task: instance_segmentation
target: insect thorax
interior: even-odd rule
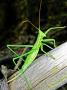
[[[39,33],[37,37],[37,39],[33,47],[34,50],[35,48],[38,49],[40,48],[44,37],[44,33],[41,31],[39,31]]]

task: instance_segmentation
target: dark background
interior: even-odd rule
[[[20,22],[27,19],[25,18],[28,18],[34,25],[38,27],[39,21],[38,22],[38,17],[39,13],[38,12],[39,10],[40,0],[32,0],[34,1],[30,0],[0,0],[0,51],[2,48],[6,48],[6,46],[8,43],[12,43],[12,44],[16,43],[25,44],[34,44],[34,42],[36,38],[37,33],[38,31],[33,29],[33,27],[27,23],[26,23],[21,27],[17,28],[18,24],[22,23]],[[55,27],[56,26],[66,26],[67,24],[67,12],[66,14],[67,6],[67,0],[60,0],[62,1],[56,0],[43,0],[41,11],[41,27],[42,31],[44,31],[49,28],[53,26]],[[67,40],[66,36],[67,34],[67,30],[65,29],[60,31],[56,30],[50,32],[47,37],[50,38],[55,38],[57,43],[58,43],[58,45],[66,41]]]

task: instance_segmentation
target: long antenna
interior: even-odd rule
[[[42,0],[40,2],[39,13],[39,31],[40,29],[40,12],[41,10]]]
[[[32,23],[30,22],[32,21],[27,20],[23,21],[19,24],[15,30],[20,28],[20,26],[21,28],[24,23],[28,23],[32,25],[32,26],[38,30],[38,28]]]
[[[48,32],[52,31],[50,30],[58,29],[62,29],[67,27],[65,26],[59,26],[57,27],[52,27],[47,30],[46,29],[45,35],[49,33]]]

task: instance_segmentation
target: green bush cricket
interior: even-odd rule
[[[25,71],[35,59],[36,58],[40,48],[41,50],[41,51],[45,53],[47,55],[49,54],[47,53],[43,50],[43,45],[44,45],[52,49],[49,45],[46,44],[46,42],[50,43],[53,42],[54,46],[55,47],[56,47],[55,40],[53,39],[43,39],[45,38],[43,37],[47,38],[46,37],[49,31],[50,32],[52,30],[57,29],[61,29],[65,28],[65,26],[59,27],[52,27],[47,30],[44,32],[41,31],[40,26],[40,14],[41,8],[42,0],[41,0],[39,12],[39,27],[38,28],[32,24],[29,20],[26,20],[22,22],[22,26],[24,23],[29,23],[34,27],[36,27],[34,28],[38,30],[38,34],[36,42],[35,41],[34,45],[7,45],[7,46],[16,56],[17,57],[13,58],[13,61],[16,66],[15,60],[20,59],[24,56],[27,55],[26,59],[23,65],[19,71],[19,74],[15,77],[8,81],[8,83],[12,81],[17,78],[25,72]],[[25,47],[28,48],[26,47],[31,47],[32,48],[29,52],[19,55],[10,48],[13,47],[23,47],[21,48]]]

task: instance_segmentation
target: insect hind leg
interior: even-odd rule
[[[21,63],[21,61],[24,61],[23,57],[31,53],[33,51],[29,51],[29,52],[22,54],[14,58],[13,57],[13,61],[15,65],[15,70],[17,68],[19,70],[18,68]],[[19,59],[18,63],[16,63],[16,60]],[[19,65],[19,63],[20,63],[20,64]]]
[[[13,58],[13,62],[16,67],[17,65],[17,63],[15,62],[18,58],[19,59],[20,56],[19,56],[15,58]],[[16,68],[19,70],[19,67]]]
[[[9,45],[8,43],[7,48],[11,51],[17,56],[19,56],[12,48],[12,47],[15,48],[15,47],[18,48],[22,48],[26,47],[24,48],[33,47],[33,45]]]

